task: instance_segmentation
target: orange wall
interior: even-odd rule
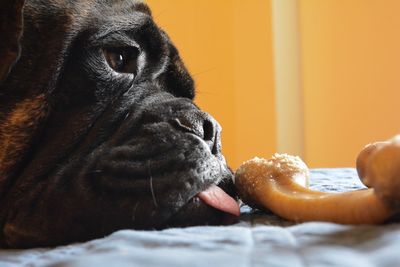
[[[301,61],[304,96],[305,136],[305,157],[310,166],[317,167],[344,166],[354,166],[355,157],[366,142],[388,138],[400,131],[400,33],[400,0],[300,0]]]
[[[310,167],[333,167],[354,166],[354,160],[364,145],[372,141],[389,138],[400,131],[400,119],[398,104],[400,97],[400,36],[398,32],[400,28],[400,0],[294,0],[287,4],[292,3],[299,12],[298,25],[292,24],[299,32],[299,60],[287,63],[299,67],[301,97],[303,125],[298,133],[290,133],[300,138],[300,145],[304,151],[302,157]],[[268,157],[277,150],[282,150],[277,144],[277,118],[284,114],[276,114],[275,93],[274,76],[272,37],[271,0],[254,0],[250,1],[236,0],[148,0],[156,21],[170,34],[197,83],[197,104],[219,120],[223,127],[223,150],[231,167],[236,168],[242,161],[257,155]],[[293,78],[283,70],[284,77]]]
[[[271,11],[270,2],[263,0],[252,0],[251,3],[241,0],[226,0],[222,1],[210,0],[148,0],[147,2],[152,9],[155,19],[168,33],[180,51],[181,55],[197,83],[197,94],[196,103],[205,110],[212,114],[221,124],[223,128],[223,151],[229,164],[235,169],[242,161],[257,155],[268,157],[276,150],[276,136],[272,56]]]

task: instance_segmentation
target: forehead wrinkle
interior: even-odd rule
[[[131,14],[121,15],[117,15],[112,17],[108,17],[105,23],[99,27],[98,32],[93,38],[98,40],[103,38],[112,33],[117,32],[121,33],[122,32],[127,32],[137,30],[152,22],[151,17],[147,15],[140,12],[132,12]]]

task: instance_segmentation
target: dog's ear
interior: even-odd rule
[[[20,41],[23,31],[23,9],[25,0],[1,0],[0,11],[0,84],[4,81],[15,64],[19,59],[21,47],[20,46]]]

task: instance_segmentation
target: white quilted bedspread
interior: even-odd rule
[[[395,223],[382,226],[352,226],[315,222],[294,225],[264,212],[252,211],[244,205],[240,223],[230,226],[212,227],[208,226],[179,229],[169,229],[162,231],[136,231],[126,230],[117,232],[107,237],[89,242],[54,248],[22,250],[0,250],[0,267],[29,266],[94,266],[98,267],[123,266],[227,266],[231,267],[266,266],[286,267],[293,266],[350,266],[354,267],[385,266],[400,266],[400,224]],[[362,187],[353,169],[320,169],[312,171],[312,187],[326,191],[346,191]]]

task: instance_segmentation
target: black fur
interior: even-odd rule
[[[132,1],[82,0],[58,0],[54,1],[28,0],[25,5],[21,56],[10,60],[0,59],[12,72],[5,74],[0,89],[0,145],[3,144],[3,158],[0,150],[0,239],[3,246],[16,247],[49,246],[101,237],[119,229],[158,229],[166,227],[222,222],[226,215],[204,204],[195,195],[212,184],[218,183],[232,195],[232,175],[221,153],[220,126],[211,116],[200,110],[192,101],[195,94],[193,81],[183,64],[176,49],[166,34],[153,22],[149,8],[145,4]],[[103,48],[137,46],[142,57],[137,76],[115,72],[108,65],[103,54]],[[16,0],[5,0],[9,5],[8,12],[18,12],[12,4]],[[10,34],[2,28],[0,38],[9,38]],[[0,56],[8,49],[0,46]],[[6,22],[9,18],[0,18],[0,24]]]

